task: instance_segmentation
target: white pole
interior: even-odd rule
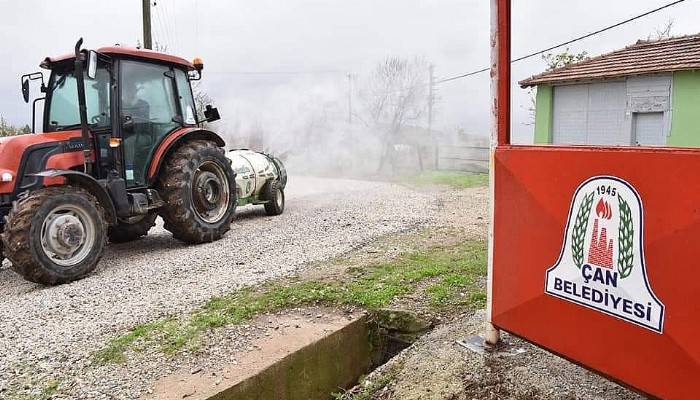
[[[500,332],[492,323],[493,281],[493,264],[494,214],[495,178],[495,148],[498,143],[498,124],[497,119],[498,105],[498,87],[499,83],[498,74],[498,54],[499,50],[498,41],[498,0],[491,0],[491,96],[492,94],[491,115],[490,150],[489,177],[489,213],[488,238],[488,261],[487,284],[487,300],[485,344],[492,346],[497,344],[500,340]]]

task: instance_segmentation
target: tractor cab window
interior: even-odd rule
[[[189,125],[196,125],[196,111],[192,93],[192,91],[188,77],[185,71],[177,69],[175,71],[176,80],[178,88],[179,99],[181,107],[183,120],[184,124]]]
[[[49,84],[50,100],[48,104],[48,116],[45,131],[57,131],[69,129],[76,129],[80,127],[80,119],[77,89],[77,83],[73,69],[63,71],[54,71]],[[84,80],[88,123],[92,129],[110,128],[110,73],[102,65],[97,69],[95,79],[91,79],[84,72]]]
[[[181,126],[175,94],[175,83],[173,72],[170,67],[156,64],[133,61],[122,61],[120,71],[120,113],[123,141],[125,178],[129,187],[140,186],[146,184],[147,170],[154,151],[163,138],[170,132]]]

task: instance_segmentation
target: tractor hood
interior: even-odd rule
[[[27,134],[9,137],[0,138],[0,193],[11,193],[15,186],[17,179],[17,175],[21,173],[20,169],[24,155],[36,148],[46,144],[65,142],[74,137],[80,137],[80,131],[70,131],[35,134]],[[8,180],[8,174],[11,174],[11,180]]]
[[[17,138],[17,136],[11,136],[9,137],[0,137],[0,147],[4,144],[12,140]]]

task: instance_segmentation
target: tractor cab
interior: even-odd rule
[[[176,129],[197,127],[199,123],[191,86],[192,81],[200,79],[203,65],[199,59],[195,64],[178,57],[152,51],[121,46],[111,46],[92,51],[80,50],[77,59],[75,54],[47,58],[39,65],[51,72],[47,85],[41,84],[44,93],[43,132],[62,132],[82,129],[81,114],[81,94],[78,88],[82,80],[86,124],[89,135],[89,146],[84,150],[91,150],[92,175],[98,178],[107,178],[114,170],[124,179],[128,188],[148,186],[147,168],[157,147],[168,134]],[[23,89],[29,81],[31,74],[23,76]],[[76,63],[82,64],[80,73],[76,72]],[[24,89],[25,101],[29,100]]]
[[[40,81],[43,96],[32,100],[32,132],[38,103],[43,100],[43,133],[18,136],[0,141],[0,260],[6,255],[14,269],[30,281],[46,284],[64,283],[83,277],[96,267],[106,241],[125,242],[144,236],[160,215],[174,237],[189,243],[212,242],[229,230],[236,203],[235,175],[224,153],[224,140],[217,134],[202,127],[202,123],[219,119],[218,110],[207,105],[202,119],[197,115],[191,82],[201,78],[203,63],[149,50],[117,46],[84,51],[81,38],[70,55],[46,58],[39,66],[51,72],[46,82],[41,71],[21,76],[23,99],[29,104],[31,81]]]

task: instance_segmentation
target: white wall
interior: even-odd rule
[[[670,130],[671,110],[671,74],[628,77],[623,80],[608,81],[582,84],[555,86],[553,97],[553,143],[558,144],[629,145],[645,144],[656,145],[663,143]],[[663,113],[662,129],[654,138],[654,132],[645,131],[640,137],[636,137],[634,129],[636,119],[635,115],[641,113]]]

